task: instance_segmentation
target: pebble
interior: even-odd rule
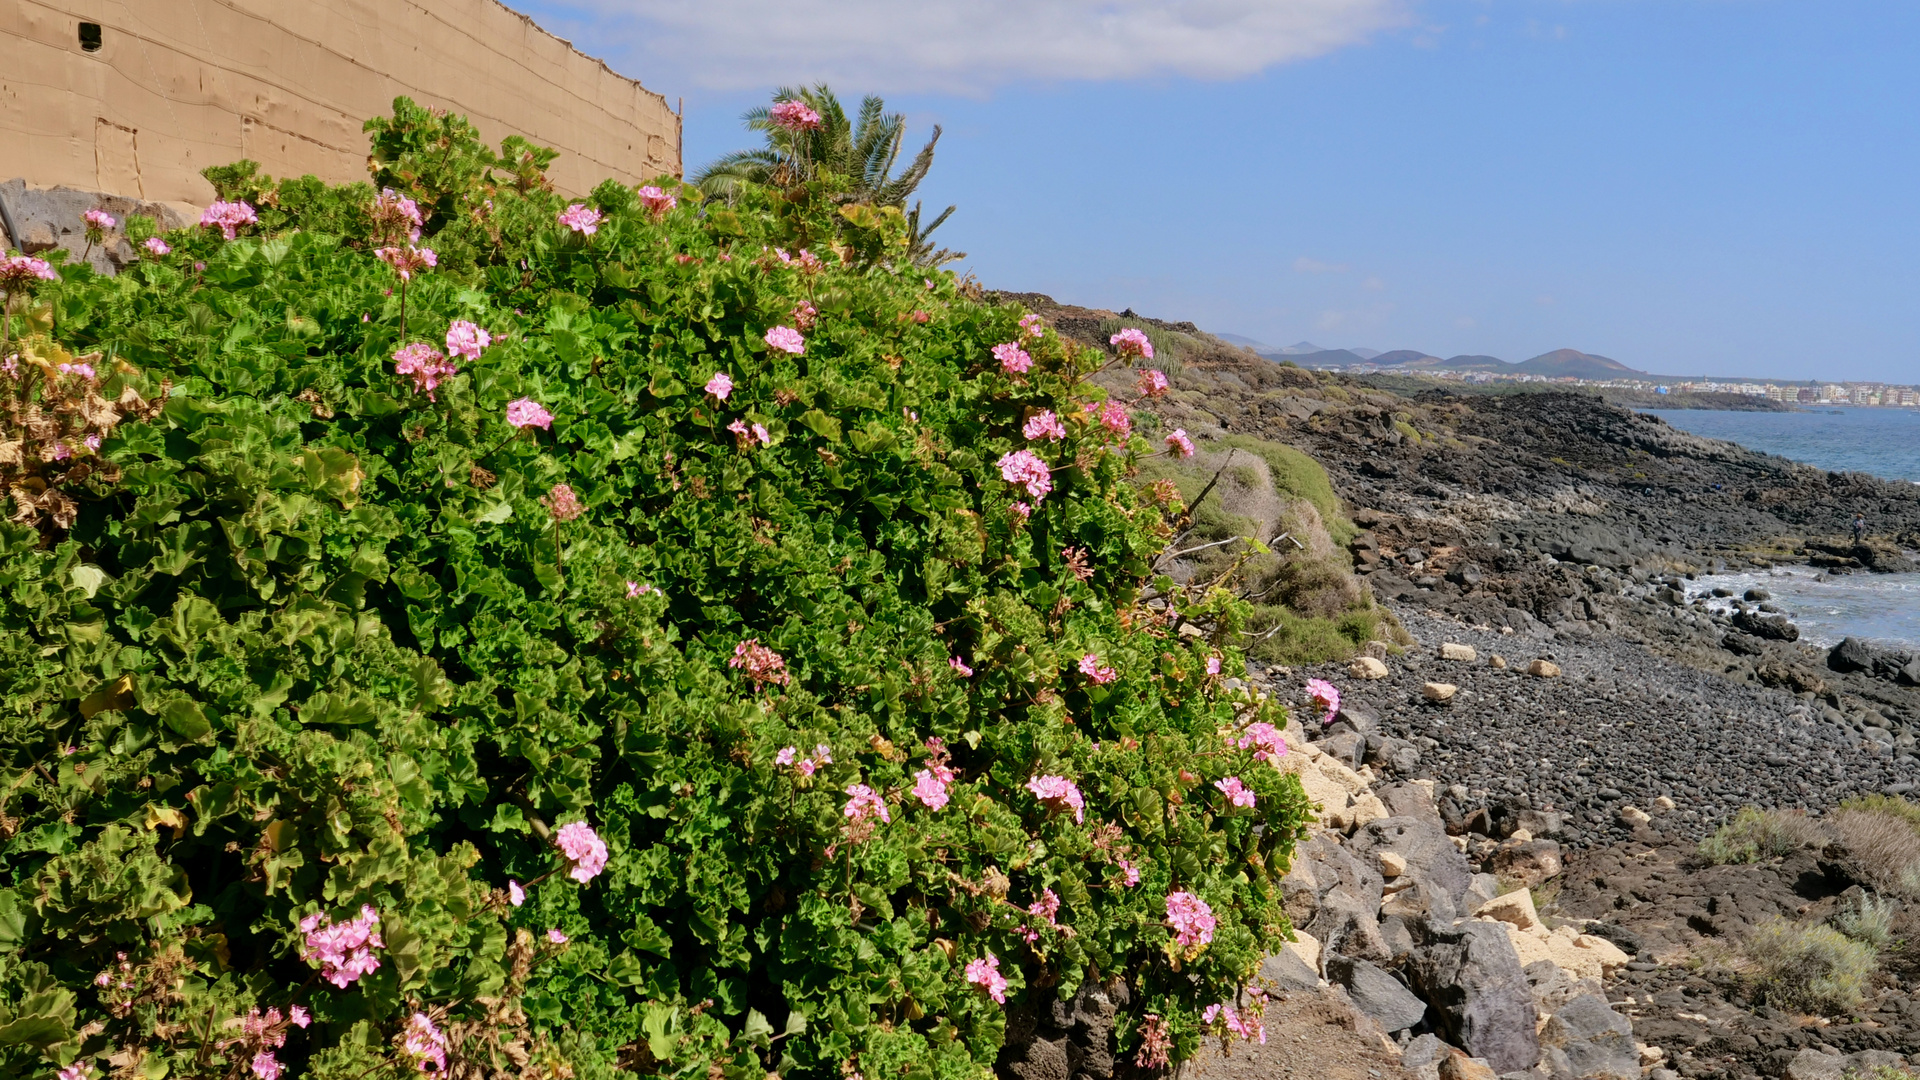
[[[1421,688],[1421,692],[1425,699],[1431,702],[1442,704],[1451,702],[1457,693],[1458,687],[1454,684],[1434,682],[1426,682]]]

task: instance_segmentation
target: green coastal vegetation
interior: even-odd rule
[[[1129,418],[1141,347],[1089,348],[953,276],[906,200],[932,151],[895,173],[900,132],[877,106],[849,125],[809,90],[769,109],[770,150],[700,184],[603,185],[576,202],[546,183],[552,152],[515,139],[488,147],[465,120],[400,101],[372,123],[371,184],[266,178],[247,162],[208,171],[221,197],[202,225],[156,236],[146,218],[118,223],[144,254],[114,278],[80,265],[9,260],[0,416],[0,788],[0,1077],[376,1077],[419,1076],[957,1079],[987,1078],[1009,1030],[1090,984],[1127,979],[1118,1050],[1147,1072],[1185,1060],[1204,1038],[1257,1035],[1256,964],[1291,932],[1278,889],[1309,812],[1299,780],[1278,767],[1285,710],[1235,682],[1261,602],[1216,573],[1176,580],[1155,564],[1175,539],[1280,522],[1333,566],[1349,529],[1321,471],[1277,446],[1210,446],[1286,501],[1190,511],[1207,479]],[[1290,583],[1300,618],[1345,618],[1332,578]],[[843,127],[851,157],[812,138]]]

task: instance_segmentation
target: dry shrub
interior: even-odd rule
[[[1873,946],[1850,938],[1825,925],[1800,926],[1777,918],[1758,926],[1744,943],[1744,953],[1753,966],[1754,990],[1763,1001],[1777,1008],[1828,1015],[1849,1012],[1862,1001],[1878,965],[1878,952]]]
[[[1852,869],[1862,882],[1882,892],[1920,895],[1920,836],[1902,815],[1878,807],[1871,809],[1843,809],[1832,815],[1831,826],[1837,838],[1846,849]]]
[[[1787,855],[1803,848],[1824,846],[1828,840],[1827,833],[1819,823],[1807,818],[1802,811],[1770,810],[1749,806],[1744,808],[1699,846],[1699,854],[1714,864],[1753,863]]]
[[[1869,894],[1858,896],[1835,913],[1831,921],[1834,928],[1850,939],[1867,944],[1878,950],[1883,950],[1893,941],[1893,925],[1898,909],[1893,901],[1879,898]]]

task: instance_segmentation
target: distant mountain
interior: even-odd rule
[[[1559,349],[1530,359],[1512,367],[1515,372],[1550,377],[1571,377],[1596,379],[1608,379],[1647,374],[1608,358],[1571,349]]]
[[[1448,370],[1463,371],[1509,372],[1515,369],[1515,365],[1492,356],[1463,354],[1448,359],[1441,366]]]
[[[1368,362],[1354,351],[1343,349],[1333,349],[1301,354],[1277,355],[1273,358],[1288,360],[1302,367],[1313,368],[1342,368]]]
[[[1213,335],[1225,342],[1243,347],[1262,355],[1277,352],[1276,347],[1246,336],[1229,333],[1221,333]]]
[[[1324,352],[1338,350],[1330,350],[1306,341],[1302,341],[1294,345],[1280,348],[1273,350],[1277,355],[1295,356],[1309,355]]]
[[[1371,362],[1382,367],[1391,367],[1401,369],[1423,369],[1443,366],[1446,362],[1438,357],[1416,350],[1400,349],[1377,354],[1371,358]]]
[[[1379,351],[1365,348],[1353,348],[1348,350],[1359,356],[1364,360],[1373,361],[1382,354]]]

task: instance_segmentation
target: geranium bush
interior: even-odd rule
[[[213,169],[223,206],[112,279],[75,265],[15,287],[14,364],[0,384],[16,422],[39,396],[130,404],[70,450],[93,469],[50,473],[0,534],[0,1073],[67,1077],[513,1075],[980,1077],[997,1057],[1009,1009],[1037,1010],[1093,978],[1129,980],[1120,1049],[1146,1069],[1182,1059],[1207,1032],[1254,1034],[1243,987],[1287,927],[1277,887],[1306,814],[1299,783],[1278,770],[1280,709],[1231,688],[1236,602],[1153,575],[1179,507],[1132,479],[1149,446],[1087,377],[1113,358],[1068,346],[1038,322],[896,260],[907,239],[898,214],[835,204],[830,179],[791,191],[743,190],[722,206],[672,182],[564,200],[540,176],[552,153],[514,144],[495,155],[464,122],[401,103],[374,128],[376,190]],[[54,355],[91,366],[74,387],[35,374]],[[59,521],[32,505],[52,484],[74,505]]]

